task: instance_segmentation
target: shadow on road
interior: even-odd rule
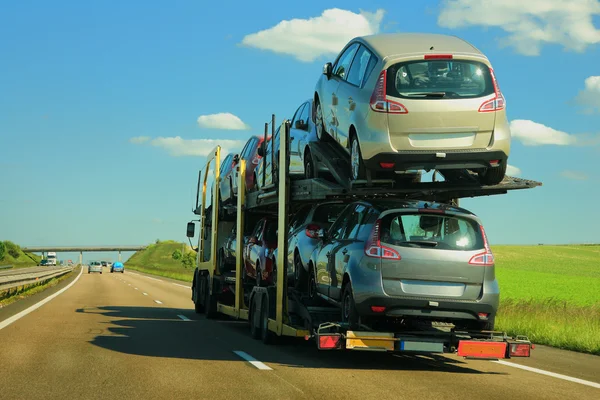
[[[501,374],[494,372],[485,372],[469,368],[466,362],[440,355],[413,355],[350,351],[334,351],[328,352],[318,351],[314,343],[292,338],[280,338],[275,345],[268,346],[250,337],[247,323],[229,320],[208,320],[190,311],[164,307],[142,307],[107,306],[77,309],[78,314],[99,314],[107,318],[105,330],[111,333],[96,336],[91,343],[103,348],[124,353],[144,356],[201,360],[242,362],[242,359],[232,352],[238,350],[245,351],[262,362],[296,368],[429,371],[476,374]],[[184,315],[193,321],[184,321],[177,315]]]

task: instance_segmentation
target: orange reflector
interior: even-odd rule
[[[474,341],[462,340],[464,341],[459,341],[458,351],[457,352],[458,356],[474,358],[482,358],[484,359],[497,358],[501,359],[505,358],[507,346],[507,342],[496,342]]]
[[[513,357],[530,357],[530,351],[531,345],[527,343],[514,343],[510,344],[510,356]]]
[[[322,335],[318,337],[318,348],[324,350],[341,348],[340,342],[341,336],[342,335],[336,334],[334,335]]]
[[[481,319],[487,319],[488,317],[488,313],[478,313],[478,317]]]
[[[396,163],[390,162],[380,162],[380,167],[385,169],[389,169],[394,168],[395,164]]]
[[[372,312],[381,313],[385,311],[386,307],[384,306],[371,306],[371,308]]]

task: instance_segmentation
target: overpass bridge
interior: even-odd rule
[[[118,261],[121,261],[121,251],[137,251],[145,249],[148,246],[142,245],[134,245],[132,246],[35,246],[21,247],[22,251],[33,253],[42,253],[43,258],[46,252],[80,252],[79,264],[82,264],[83,252],[107,252],[118,251]]]

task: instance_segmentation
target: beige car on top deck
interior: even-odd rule
[[[506,115],[505,100],[500,90],[490,62],[478,49],[458,37],[435,34],[393,33],[353,38],[344,48],[333,63],[326,63],[315,89],[313,109],[319,140],[333,139],[349,152],[353,179],[365,179],[368,170],[374,178],[394,177],[397,172],[421,169],[428,170],[470,169],[477,172],[483,184],[497,184],[504,178],[510,149],[511,136]]]

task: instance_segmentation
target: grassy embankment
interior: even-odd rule
[[[15,268],[20,268],[37,266],[41,259],[40,256],[30,253],[23,252],[19,246],[9,241],[0,241],[0,266],[11,265]]]
[[[512,335],[519,334],[527,335],[533,342],[571,350],[600,354],[600,246],[494,246],[493,250],[496,257],[496,272],[501,288],[501,305],[496,327]],[[172,258],[172,253],[185,247],[189,252],[189,246],[171,241],[151,245],[148,249],[136,253],[126,264],[126,268],[191,282],[194,267],[184,267],[182,263]]]
[[[493,248],[496,258],[496,271],[501,290],[501,304],[496,327],[511,334],[525,334],[535,343],[600,355],[600,245],[590,246],[568,246],[497,246]]]
[[[77,271],[77,267],[74,270],[64,275],[50,279],[41,283],[29,285],[24,287],[20,287],[6,291],[0,292],[0,308],[5,307],[19,300],[32,296],[49,288],[56,286],[62,281],[72,276]]]
[[[177,250],[181,251],[192,252],[191,248],[186,244],[173,241],[162,241],[151,245],[144,250],[139,251],[134,254],[124,263],[126,270],[130,269],[165,277],[185,281],[191,283],[195,266],[185,267],[181,261],[173,259],[172,254]],[[193,252],[194,256],[197,253]]]

